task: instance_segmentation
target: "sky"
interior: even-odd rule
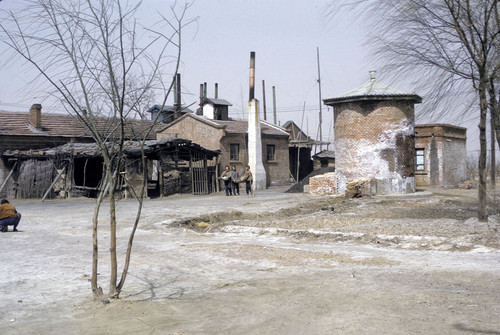
[[[332,20],[327,14],[328,5],[333,0],[289,0],[285,1],[265,0],[196,0],[187,12],[187,17],[198,17],[198,22],[184,29],[180,71],[182,78],[182,102],[186,105],[194,104],[195,109],[199,99],[199,84],[207,82],[208,97],[214,97],[214,85],[218,82],[218,97],[232,103],[228,115],[235,119],[245,119],[248,96],[250,52],[256,52],[256,79],[255,98],[260,101],[260,113],[263,118],[262,80],[265,80],[267,120],[272,121],[273,101],[271,88],[275,85],[276,95],[277,119],[280,125],[291,119],[312,137],[318,139],[319,99],[317,49],[319,53],[322,99],[338,96],[359,86],[369,80],[369,70],[377,70],[377,65],[371,61],[370,50],[365,45],[370,27],[361,20],[355,20],[354,13],[346,13]],[[13,61],[6,58],[5,45],[0,44],[0,82],[5,83],[0,88],[0,110],[19,111],[27,112],[32,103],[39,103],[43,97],[30,95],[29,84],[37,74],[20,61]],[[159,13],[168,13],[168,6],[173,1],[157,0],[144,0],[143,21]],[[331,108],[322,105],[323,123],[322,127],[323,141],[333,141],[333,113]],[[472,152],[478,149],[473,133],[469,132],[468,150]],[[15,0],[3,0],[0,5],[3,9],[16,6]],[[411,87],[404,87],[391,82],[391,86],[414,94]],[[470,127],[453,120],[430,120],[434,122],[443,122]],[[384,82],[384,73],[378,71],[376,79]],[[416,122],[418,123],[420,106],[416,104]],[[48,112],[59,112],[55,106]],[[473,130],[478,126],[472,124]]]

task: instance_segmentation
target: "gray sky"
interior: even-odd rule
[[[256,51],[256,98],[261,101],[261,116],[262,112],[262,80],[265,80],[266,90],[267,119],[272,121],[272,86],[276,86],[277,118],[281,125],[288,120],[293,120],[313,137],[317,137],[319,104],[316,50],[319,46],[323,99],[340,95],[361,85],[369,79],[368,71],[377,69],[377,65],[370,62],[369,51],[363,46],[369,27],[363,25],[362,19],[355,21],[347,14],[332,21],[326,15],[329,0],[290,0],[284,1],[262,0],[197,0],[187,13],[189,17],[199,17],[198,23],[185,29],[183,33],[183,48],[181,69],[184,104],[198,103],[199,83],[207,82],[209,98],[214,96],[214,83],[219,84],[219,97],[231,101],[230,117],[241,119],[246,118],[246,106],[248,99],[249,60],[251,51]],[[28,85],[37,74],[20,61],[7,60],[4,45],[0,44],[0,80],[4,83],[0,89],[0,110],[27,111],[32,103],[41,101],[43,97],[31,95]],[[158,0],[144,0],[143,21],[155,16],[157,11],[168,14],[168,4],[173,2]],[[323,105],[323,139],[333,140],[333,120],[332,110]],[[475,133],[469,132],[470,152],[479,148],[475,144]],[[0,5],[3,9],[16,6],[14,0],[3,0]],[[386,82],[395,88],[414,93],[412,88]],[[431,120],[464,126],[452,120]],[[379,71],[376,78],[384,82],[384,74]],[[61,112],[55,106],[45,112]],[[419,122],[419,104],[416,108],[416,121]],[[306,106],[303,114],[304,102]]]

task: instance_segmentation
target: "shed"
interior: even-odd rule
[[[319,169],[328,167],[331,168],[335,168],[335,152],[330,150],[324,150],[312,156],[313,160],[313,164],[314,170],[319,170]]]
[[[23,198],[41,198],[46,194],[52,198],[56,197],[63,198],[77,196],[84,196],[95,197],[102,188],[103,168],[103,161],[99,146],[95,143],[68,143],[57,147],[35,150],[8,150],[2,153],[3,158],[14,163],[11,172],[13,176],[16,197]],[[171,138],[160,140],[148,140],[143,147],[147,162],[148,185],[147,196],[164,196],[177,193],[207,194],[216,191],[216,177],[215,170],[216,162],[219,152],[205,149],[196,144],[184,139]],[[133,194],[132,189],[137,191],[141,185],[142,164],[141,143],[136,141],[126,141],[124,148],[125,162],[118,178],[119,191],[126,197]],[[107,145],[112,149],[113,144]]]

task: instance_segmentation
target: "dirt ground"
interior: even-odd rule
[[[349,199],[341,197],[285,193],[281,187],[258,192],[255,197],[240,196],[226,197],[221,193],[205,196],[178,195],[166,198],[147,200],[135,241],[129,276],[119,300],[92,301],[90,288],[92,199],[78,199],[42,202],[33,200],[12,201],[24,216],[17,232],[0,233],[3,255],[0,270],[0,334],[388,334],[500,334],[500,216],[494,216],[484,223],[476,219],[477,190],[422,190],[412,195]],[[123,254],[135,213],[135,200],[124,200],[119,203],[119,251]],[[100,284],[106,293],[109,275],[106,219],[103,215],[100,230]],[[490,212],[497,214],[499,199],[490,191]]]

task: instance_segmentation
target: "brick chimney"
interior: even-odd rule
[[[40,104],[33,104],[30,109],[29,118],[30,124],[37,129],[42,129],[41,114],[42,105]]]

